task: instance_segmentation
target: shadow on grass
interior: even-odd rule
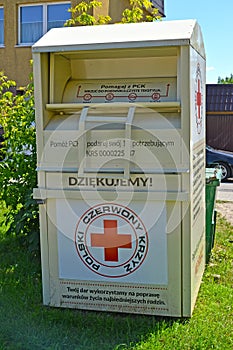
[[[3,234],[0,238],[0,349],[20,349],[24,350],[55,349],[100,350],[111,350],[115,349],[120,350],[128,348],[132,345],[149,337],[151,333],[156,334],[162,332],[178,320],[166,318],[161,318],[150,316],[87,311],[53,308],[43,306],[41,298],[41,280],[39,256],[32,256],[19,243],[18,237],[4,237]]]

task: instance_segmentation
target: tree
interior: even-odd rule
[[[110,21],[111,21],[111,17],[109,16],[98,16],[98,18],[96,18],[92,15],[90,13],[93,9],[102,7],[102,2],[94,0],[89,0],[85,1],[82,1],[79,3],[74,7],[69,9],[68,11],[71,12],[72,18],[66,21],[65,26],[85,25],[89,25],[106,24]]]
[[[159,13],[157,8],[152,8],[152,4],[150,0],[131,0],[129,1],[130,5],[130,8],[128,8],[123,11],[121,23],[133,23],[142,22],[147,21],[145,22],[150,22],[161,19],[161,15],[160,17],[158,13]],[[151,13],[148,15],[146,14],[144,9],[145,9]]]
[[[233,74],[231,74],[230,77],[227,77],[224,79],[220,77],[218,77],[218,84],[233,84]]]
[[[36,166],[36,147],[33,84],[28,85],[22,94],[14,94],[16,83],[10,80],[0,71],[0,124],[4,131],[4,138],[1,150],[3,159],[0,164],[0,190],[1,198],[5,203],[7,209],[5,213],[5,223],[7,226],[7,233],[19,235],[23,238],[24,243],[29,244],[31,249],[38,249],[39,237],[38,204],[32,199],[32,192],[37,183]]]
[[[86,25],[108,24],[111,20],[111,16],[99,16],[96,18],[90,14],[94,8],[102,8],[102,2],[94,0],[86,0],[80,2],[74,7],[69,9],[72,15],[72,18],[66,21],[65,25],[67,26]],[[161,17],[157,8],[153,8],[150,0],[129,0],[130,7],[125,9],[122,14],[121,23],[130,23],[145,22],[143,21],[149,22],[161,19]]]

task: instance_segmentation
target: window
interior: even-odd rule
[[[4,43],[4,11],[3,7],[0,7],[0,45],[3,45]]]
[[[64,2],[62,3],[58,3],[31,5],[19,6],[19,44],[32,44],[35,42],[44,34],[50,29],[56,27],[62,27],[66,20],[70,18],[70,14],[67,9],[71,6],[70,2]]]

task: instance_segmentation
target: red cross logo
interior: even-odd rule
[[[104,233],[92,233],[91,236],[91,246],[94,247],[100,247],[104,248],[104,252],[105,260],[106,261],[118,262],[118,251],[119,249],[132,248],[132,244],[131,235],[129,234],[118,234],[117,225],[117,220],[103,220],[104,222]]]
[[[198,110],[198,119],[202,118],[201,117],[201,111],[202,99],[201,90],[200,83],[200,79],[198,79],[198,91],[196,93],[197,106]]]
[[[75,244],[77,252],[82,263],[92,272],[104,277],[119,278],[133,273],[141,267],[147,255],[149,243],[148,240],[148,234],[141,218],[130,208],[116,203],[106,202],[88,208],[80,218],[77,224],[75,234]]]

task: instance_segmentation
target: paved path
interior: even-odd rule
[[[233,203],[233,179],[229,179],[228,181],[221,183],[219,187],[217,189],[217,200],[228,201],[232,201]]]
[[[221,183],[219,187],[217,189],[216,200],[217,198],[216,208],[219,213],[229,221],[232,225],[233,227],[233,179],[229,179],[227,182]],[[220,201],[225,201],[223,202],[218,202]]]

